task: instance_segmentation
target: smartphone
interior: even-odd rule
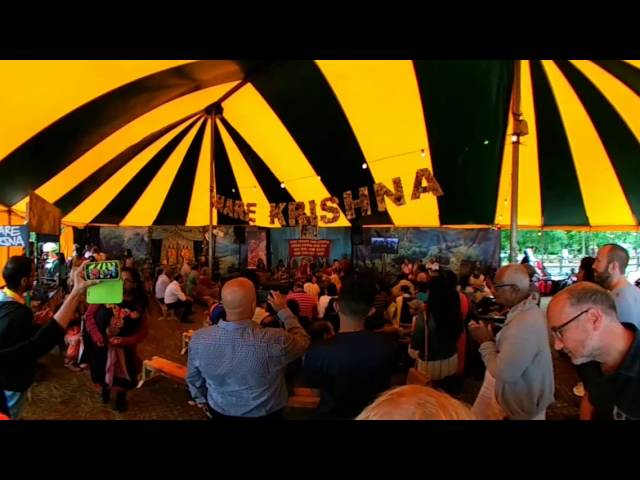
[[[112,261],[89,262],[84,265],[84,272],[86,280],[116,280],[120,279],[121,272],[120,271],[120,261]]]
[[[120,261],[104,261],[102,262],[89,262],[84,265],[84,275],[87,280],[100,280],[100,284],[92,286],[87,289],[87,304],[118,304],[122,302],[123,296],[123,283],[120,277],[121,273]]]

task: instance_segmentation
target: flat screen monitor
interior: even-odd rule
[[[372,237],[370,244],[370,253],[389,254],[398,254],[399,238],[394,238]]]

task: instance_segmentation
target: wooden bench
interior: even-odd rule
[[[194,330],[191,329],[182,333],[182,341],[180,355],[184,355],[187,352],[189,344],[194,333]]]
[[[154,377],[163,376],[179,383],[186,384],[187,367],[185,366],[157,356],[153,356],[151,360],[145,360],[143,363],[141,378],[136,388],[141,388],[143,384]]]
[[[316,389],[295,387],[292,396],[289,397],[287,404],[288,407],[298,408],[315,409],[319,405],[320,399],[320,391]]]

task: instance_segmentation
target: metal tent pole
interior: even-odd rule
[[[512,145],[512,166],[511,199],[510,242],[510,262],[514,264],[517,260],[517,233],[518,211],[519,156],[520,124],[522,114],[521,111],[521,67],[520,60],[516,60],[514,64],[514,76],[512,106],[512,111],[514,131],[511,137]]]

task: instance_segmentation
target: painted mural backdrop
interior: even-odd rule
[[[355,247],[355,263],[360,266],[372,267],[379,271],[384,271],[390,274],[400,274],[400,266],[406,257],[413,262],[421,260],[425,263],[431,260],[437,260],[442,267],[450,269],[460,276],[468,274],[476,266],[482,268],[499,266],[500,242],[500,234],[498,230],[488,229],[442,229],[410,228],[377,228],[363,230],[363,244]],[[398,254],[373,254],[370,247],[371,237],[391,237],[399,239]]]
[[[148,253],[149,241],[147,228],[109,227],[100,227],[100,238],[103,251],[111,258],[122,258],[126,249],[131,249],[133,255],[136,260],[145,259]]]
[[[240,249],[240,245],[235,241],[234,228],[233,226],[218,226],[217,228],[220,233],[218,236],[215,236],[215,255],[219,263],[220,273],[223,274],[229,273],[230,269],[238,268],[239,263]]]

